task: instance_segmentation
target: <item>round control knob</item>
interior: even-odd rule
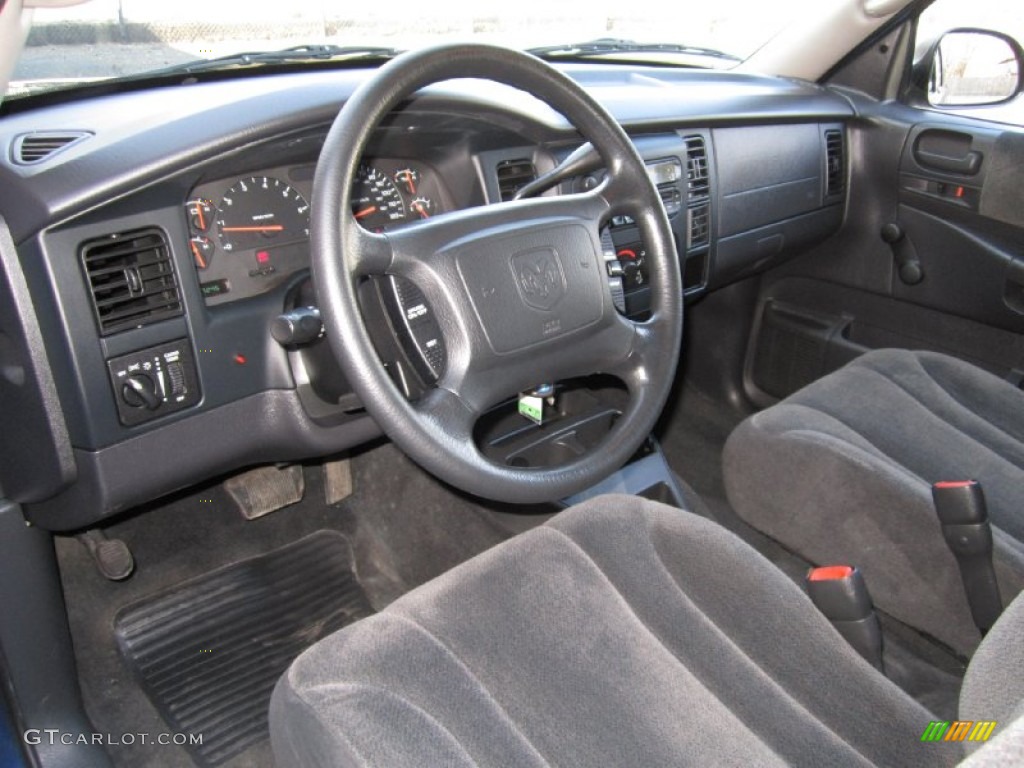
[[[122,389],[122,399],[129,406],[135,408],[145,408],[149,410],[154,410],[160,407],[162,399],[157,391],[156,385],[152,378],[145,374],[137,373],[129,376],[125,379]]]
[[[889,244],[894,244],[900,242],[904,236],[904,232],[900,225],[894,222],[890,222],[883,225],[880,232],[881,237],[883,241]]]

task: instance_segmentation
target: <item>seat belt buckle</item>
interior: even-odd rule
[[[862,574],[856,567],[847,565],[833,565],[813,568],[806,575],[806,589],[813,603],[857,652],[877,669],[884,673],[882,654],[882,635],[879,621]]]
[[[1002,604],[993,564],[993,537],[982,485],[976,480],[939,481],[932,486],[933,500],[947,546],[956,558],[971,614],[975,624],[983,634],[991,627],[1002,612]]]

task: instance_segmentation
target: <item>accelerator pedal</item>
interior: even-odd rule
[[[333,505],[342,501],[353,493],[353,481],[350,461],[346,459],[325,462],[322,467],[326,505]]]

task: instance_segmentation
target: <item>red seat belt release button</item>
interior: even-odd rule
[[[993,536],[988,516],[985,497],[981,484],[975,480],[937,482],[931,487],[936,512],[947,545],[956,558],[967,599],[975,624],[983,634],[993,625],[1003,608],[993,564]]]
[[[855,567],[847,565],[834,565],[812,568],[806,576],[806,589],[813,603],[858,653],[879,670],[884,672],[882,657],[882,638],[880,624],[861,572]]]

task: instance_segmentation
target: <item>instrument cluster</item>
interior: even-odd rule
[[[229,302],[266,292],[309,264],[309,221],[314,165],[272,168],[196,186],[185,205],[190,235],[188,247],[200,280],[201,289],[207,305]],[[449,194],[435,171],[425,164],[401,159],[374,159],[364,161],[359,167],[351,195],[353,216],[363,228],[377,232],[412,224],[451,209]]]

